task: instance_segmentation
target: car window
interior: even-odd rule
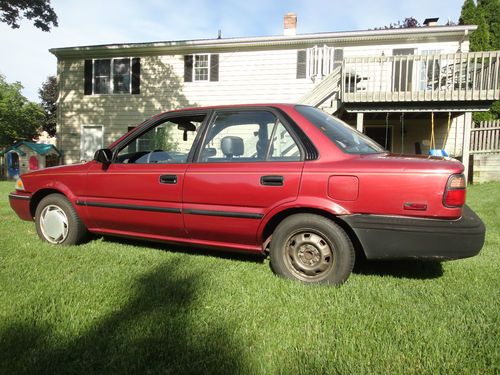
[[[172,118],[158,124],[144,133],[132,140],[119,151],[115,160],[116,163],[129,164],[147,164],[186,163],[196,135],[203,121],[203,116],[194,116],[192,117],[186,117]]]
[[[368,137],[354,129],[347,124],[337,118],[330,115],[316,108],[303,105],[298,105],[294,107],[314,125],[320,130],[345,153],[354,154],[369,154],[385,152],[385,150],[377,143]]]
[[[266,111],[237,111],[217,113],[209,128],[200,155],[200,162],[252,162],[269,160],[278,161],[292,161],[301,159],[300,150],[292,137],[285,127],[273,113]]]

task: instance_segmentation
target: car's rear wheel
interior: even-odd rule
[[[38,205],[36,210],[35,217],[36,228],[38,236],[43,240],[52,244],[69,245],[77,244],[83,242],[88,233],[87,229],[80,219],[75,209],[66,197],[60,194],[50,194],[42,199]]]
[[[295,214],[282,221],[274,231],[270,247],[271,266],[276,273],[287,278],[296,279],[308,283],[323,283],[340,284],[346,281],[353,269],[355,257],[354,249],[351,241],[343,229],[332,221],[322,216],[313,214]]]

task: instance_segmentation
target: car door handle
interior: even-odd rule
[[[260,184],[262,185],[271,186],[283,186],[284,182],[284,177],[282,176],[274,175],[270,175],[268,176],[262,176],[260,180]]]
[[[177,182],[177,175],[161,175],[159,180],[161,184],[176,184]]]

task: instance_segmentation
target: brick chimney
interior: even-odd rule
[[[285,36],[289,36],[296,35],[297,17],[298,16],[294,13],[286,13],[284,17],[284,34]]]

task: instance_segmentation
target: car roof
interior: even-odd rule
[[[283,103],[248,103],[244,104],[238,104],[218,105],[212,106],[190,107],[180,109],[176,109],[164,112],[158,115],[159,116],[169,113],[180,113],[190,111],[198,111],[220,109],[247,108],[264,107],[270,108],[269,107],[282,109],[294,107],[297,104]]]

